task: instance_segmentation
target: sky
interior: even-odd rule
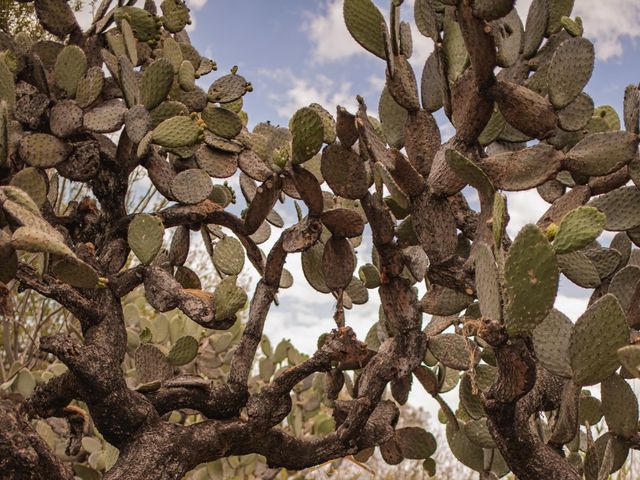
[[[250,126],[263,121],[287,125],[288,119],[297,109],[315,102],[334,112],[338,104],[354,111],[356,94],[363,96],[371,112],[376,112],[379,95],[384,84],[384,62],[364,50],[352,39],[342,20],[342,0],[188,0],[194,21],[190,34],[193,45],[203,54],[215,60],[219,68],[218,73],[227,73],[234,65],[254,86],[254,92],[245,96],[245,109],[248,113]],[[610,104],[620,112],[625,86],[640,82],[640,28],[640,0],[576,0],[573,15],[583,18],[586,36],[594,42],[597,57],[594,75],[586,89],[597,105]],[[302,352],[313,353],[318,335],[332,328],[335,303],[331,296],[317,293],[304,280],[298,256],[289,259],[286,266],[295,278],[294,286],[279,293],[280,306],[272,307],[264,331],[274,342],[289,337]],[[511,219],[509,233],[513,236],[525,223],[534,222],[549,206],[534,192],[508,194]],[[575,320],[585,309],[589,292],[569,284],[563,277],[556,307]],[[370,301],[347,312],[346,321],[362,338],[377,319],[379,302],[375,291],[370,291]],[[413,29],[414,54],[410,61],[418,76],[434,45]],[[414,388],[409,401],[436,414],[437,406],[420,388]],[[366,241],[356,250],[361,264],[370,261],[370,242]],[[402,18],[411,22],[414,0],[406,0],[402,8]],[[292,207],[285,205],[277,208],[289,225],[294,221]],[[531,0],[519,0],[516,5],[524,22]],[[452,135],[451,126],[442,124],[443,136]],[[382,11],[388,12],[388,2],[375,1]],[[275,234],[265,246],[269,247],[275,239]],[[258,275],[251,271],[254,281]]]

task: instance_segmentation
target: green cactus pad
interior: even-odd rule
[[[478,363],[480,359],[480,353],[477,347],[473,341],[458,334],[448,333],[443,333],[429,338],[428,348],[437,360],[447,367],[462,371],[468,370],[475,367]]]
[[[322,153],[321,168],[322,176],[335,194],[348,199],[358,199],[364,196],[368,192],[369,184],[364,162],[351,148],[347,148],[337,143],[325,147]]]
[[[331,291],[328,287],[326,283],[322,267],[323,261],[324,246],[320,243],[316,243],[314,246],[302,252],[301,257],[301,262],[304,275],[310,285],[316,290],[322,293],[328,293]]]
[[[181,31],[191,22],[188,8],[184,2],[180,0],[164,0],[160,5],[163,15],[162,19],[164,28],[173,34]]]
[[[502,312],[498,271],[495,260],[490,248],[485,243],[479,243],[476,250],[475,265],[475,278],[477,295],[482,315],[487,318],[500,321],[502,316]]]
[[[606,175],[615,171],[631,161],[636,156],[639,141],[637,134],[621,131],[616,132],[601,132],[588,135],[568,152],[566,165],[569,170],[585,175],[594,176]]]
[[[590,246],[584,249],[584,255],[592,262],[598,273],[601,279],[605,279],[609,277],[617,270],[619,266],[624,265],[622,257],[620,253],[614,249]]]
[[[366,288],[371,289],[376,288],[380,286],[380,273],[376,267],[372,264],[366,264],[361,266],[359,270],[358,275],[360,279],[363,283]]]
[[[558,287],[559,271],[554,251],[542,232],[534,225],[528,224],[520,231],[510,248],[505,265],[506,302],[505,311],[505,318],[508,334],[513,335],[528,334],[545,318],[553,306]]]
[[[215,317],[218,321],[234,317],[238,311],[244,307],[247,301],[247,295],[243,288],[236,286],[237,277],[233,276],[229,276],[224,278],[218,285],[215,290],[214,297]]]
[[[185,170],[176,175],[171,184],[171,191],[177,200],[182,203],[189,204],[197,204],[208,198],[212,191],[213,185],[208,174],[203,170],[197,168]]]
[[[179,84],[182,89],[186,91],[192,91],[196,88],[195,81],[195,70],[193,65],[189,60],[184,60],[181,64],[179,68],[178,74],[178,78]]]
[[[624,368],[637,378],[640,378],[640,345],[635,344],[622,347],[623,348],[618,349],[617,354],[620,362]]]
[[[42,133],[34,133],[21,138],[19,145],[19,154],[21,159],[30,166],[44,168],[53,167],[63,162],[68,156],[70,152],[70,148],[64,143],[57,138],[51,135]]]
[[[605,215],[594,207],[583,206],[573,210],[563,217],[553,243],[553,247],[556,252],[560,254],[567,253],[581,249],[591,243],[601,234],[605,224]]]
[[[468,306],[473,301],[473,297],[453,289],[436,285],[425,294],[421,300],[421,307],[424,312],[431,315],[435,315],[446,316],[458,313]]]
[[[549,69],[549,99],[554,106],[559,109],[566,107],[578,96],[589,80],[593,71],[595,59],[595,53],[593,45],[590,41],[582,37],[575,37],[564,41],[557,49],[553,55]]]
[[[438,39],[440,28],[436,11],[436,4],[438,3],[433,0],[416,0],[414,4],[414,20],[419,32],[424,36],[429,37],[435,41]]]
[[[483,159],[477,164],[485,172],[496,188],[508,191],[518,191],[527,190],[539,186],[552,178],[560,170],[563,154],[549,145],[539,144],[521,151],[501,153]]]
[[[638,430],[638,402],[635,393],[629,384],[619,375],[615,373],[603,381],[601,387],[602,409],[609,431],[624,438],[629,438],[635,434]]]
[[[594,111],[593,116],[597,118],[601,118],[606,123],[608,131],[616,131],[620,130],[621,126],[620,119],[616,111],[612,106],[608,105],[598,106]]]
[[[435,437],[429,432],[420,427],[406,427],[395,430],[395,439],[399,446],[403,457],[407,459],[426,459],[435,453],[437,445]]]
[[[502,241],[508,220],[507,211],[507,200],[505,195],[501,193],[497,193],[494,197],[494,200],[492,214],[492,229],[494,244],[495,248],[499,249],[501,247]]]
[[[479,419],[486,416],[479,391],[475,390],[472,384],[470,375],[468,373],[464,373],[461,378],[459,390],[459,397],[460,405],[466,414],[473,419]]]
[[[83,50],[79,47],[75,45],[67,45],[59,54],[56,60],[54,71],[56,85],[65,92],[68,97],[74,97],[79,83],[87,71],[87,59]]]
[[[153,129],[163,122],[163,121],[176,116],[188,116],[189,112],[188,108],[181,102],[173,100],[163,102],[151,111],[152,125]]]
[[[104,83],[104,71],[99,67],[92,67],[87,72],[85,76],[78,81],[76,92],[76,101],[81,108],[86,108],[96,101],[102,91]]]
[[[462,74],[469,64],[469,55],[466,49],[461,29],[458,23],[455,19],[455,9],[447,8],[445,13],[443,26],[444,30],[444,39],[443,48],[447,63],[447,76],[450,83],[454,83]]]
[[[563,130],[571,132],[577,131],[582,129],[587,125],[593,114],[594,110],[594,103],[590,96],[583,92],[581,92],[572,102],[558,112],[559,125]]]
[[[134,70],[134,66],[131,62],[128,57],[120,56],[118,59],[118,76],[122,92],[127,105],[130,108],[137,104],[140,98],[140,90],[139,77],[138,73]]]
[[[570,338],[573,327],[571,320],[558,310],[552,309],[545,319],[533,331],[532,338],[536,355],[542,366],[556,375],[567,378],[572,378],[572,373],[569,355],[569,346]]]
[[[502,114],[496,104],[489,121],[478,138],[478,142],[483,146],[486,146],[494,142],[501,134],[505,128],[506,122]]]
[[[245,257],[244,250],[241,243],[235,238],[230,236],[226,236],[216,243],[212,256],[214,264],[218,270],[227,275],[237,275],[241,272],[244,265]]]
[[[204,143],[196,150],[195,155],[196,161],[199,167],[207,172],[211,176],[215,178],[227,178],[232,176],[237,171],[239,160],[242,156],[238,157],[238,155],[211,148]]]
[[[630,230],[640,225],[640,190],[634,186],[621,187],[605,194],[597,197],[590,201],[589,205],[596,208],[604,213],[606,217],[605,230],[616,231]]]
[[[192,118],[183,116],[176,116],[165,120],[156,127],[153,131],[152,139],[154,143],[167,148],[178,148],[192,146],[196,144],[201,136],[202,128]]]
[[[73,257],[63,257],[53,263],[52,268],[53,273],[59,280],[77,288],[97,288],[99,283],[99,278],[97,273],[91,266],[77,258]]]
[[[47,199],[47,196],[49,188],[49,183],[47,175],[42,170],[32,167],[26,167],[19,171],[11,178],[10,185],[21,189],[29,195],[38,208],[42,207]]]
[[[509,13],[513,8],[513,0],[476,0],[473,4],[473,12],[475,16],[484,20],[487,21],[495,20],[503,17]]]
[[[161,220],[157,217],[144,213],[135,216],[131,222],[128,229],[128,240],[129,246],[134,253],[143,264],[149,265],[161,249],[164,235],[164,227]]]
[[[158,106],[165,100],[173,84],[174,76],[173,66],[169,60],[161,57],[155,60],[144,70],[141,80],[141,86],[140,90],[142,103],[147,109],[151,110]]]
[[[446,162],[453,172],[462,180],[477,189],[479,193],[489,199],[495,192],[492,182],[482,169],[473,162],[460,153],[453,149],[448,149],[445,153]]]
[[[84,114],[83,120],[84,128],[93,132],[100,133],[111,133],[119,130],[122,126],[124,122],[124,115],[127,110],[126,104],[119,99],[111,99],[99,105]]]
[[[490,448],[488,449],[496,448],[496,444],[492,437],[488,427],[486,418],[480,418],[480,419],[468,421],[464,426],[465,433],[473,443],[483,448]]]
[[[617,354],[618,349],[628,344],[629,340],[629,332],[625,316],[615,296],[608,294],[591,305],[588,309],[576,322],[570,340],[569,352],[574,382],[578,385],[584,386],[597,384],[611,375],[619,365]]]
[[[576,0],[555,0],[549,3],[549,19],[547,29],[547,35],[555,34],[562,30],[562,17],[569,17],[573,8],[574,2]]]
[[[297,111],[291,119],[289,124],[292,136],[292,152],[293,156],[292,160],[294,164],[300,164],[305,162],[310,159],[318,153],[322,145],[324,136],[324,126],[320,115],[313,109],[308,106]]]
[[[346,288],[352,280],[353,271],[355,267],[356,261],[352,245],[347,239],[339,237],[332,236],[325,245],[322,260],[322,268],[325,281],[328,288],[333,291],[341,290]]]
[[[225,108],[217,107],[210,104],[201,112],[202,118],[206,124],[208,129],[216,135],[223,138],[230,139],[236,137],[241,131],[243,126],[240,117],[235,113]]]
[[[168,359],[171,364],[177,366],[182,366],[191,362],[197,356],[199,345],[197,339],[188,335],[179,338],[172,347],[168,355]]]
[[[247,92],[250,87],[250,85],[244,77],[234,74],[228,74],[230,75],[222,76],[213,82],[208,91],[208,98],[210,102],[219,103],[227,103],[235,101],[239,99]]]
[[[443,92],[442,88],[444,81],[443,75],[439,66],[439,60],[436,52],[432,52],[425,63],[421,76],[421,99],[423,108],[429,112],[434,112],[443,107]]]
[[[134,66],[138,64],[137,43],[131,26],[127,20],[123,18],[120,23],[120,29],[122,34],[126,52],[129,59]]]
[[[547,0],[533,0],[529,8],[526,21],[523,49],[523,56],[528,59],[534,56],[544,37],[547,27],[549,16],[549,5]]]
[[[403,148],[404,144],[404,132],[408,114],[406,110],[396,102],[389,92],[386,86],[382,92],[379,102],[379,115],[385,139],[391,147],[399,149]]]
[[[519,56],[522,47],[524,32],[524,27],[516,9],[514,8],[506,16],[501,19],[491,22],[493,38],[497,48],[497,64],[502,67],[510,67],[515,63]]]
[[[598,270],[592,261],[581,251],[575,251],[567,254],[557,256],[558,264],[562,273],[571,281],[577,285],[586,288],[595,288],[601,284],[601,276]]]
[[[23,226],[14,231],[12,235],[11,243],[14,249],[32,252],[39,252],[48,253],[62,257],[75,257],[75,254],[63,243],[58,239],[41,230],[36,227],[27,226]]]
[[[16,98],[15,86],[14,77],[12,72],[4,61],[0,61],[0,100],[6,101],[9,110],[13,110],[15,104]]]
[[[383,28],[387,28],[385,20],[381,13],[371,0],[345,0],[343,6],[343,14],[345,23],[348,30],[354,39],[365,49],[382,59],[386,59],[383,35]]]
[[[464,465],[476,471],[483,471],[484,467],[484,452],[482,448],[474,443],[467,435],[463,427],[456,430],[454,422],[447,422],[446,433],[448,444],[452,454]]]
[[[139,381],[144,384],[156,381],[162,381],[168,379],[173,373],[173,369],[164,353],[157,347],[148,343],[144,343],[136,349],[134,357],[135,366]]]
[[[627,265],[616,273],[611,280],[609,287],[608,292],[616,297],[624,312],[628,312],[634,298],[635,291],[640,280],[640,267],[633,265]]]
[[[130,6],[124,6],[114,10],[114,17],[118,25],[121,19],[127,19],[133,31],[133,33],[138,40],[142,42],[150,42],[156,40],[159,35],[159,24],[153,14],[143,9]]]
[[[335,142],[336,138],[336,123],[332,115],[323,107],[317,103],[309,104],[309,108],[313,109],[320,117],[323,123],[324,130],[323,143],[330,144]]]

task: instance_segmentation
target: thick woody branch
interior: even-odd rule
[[[0,472],[2,472],[2,478],[10,478],[14,480],[73,480],[73,473],[68,465],[64,464],[50,449],[46,443],[12,403],[3,399],[0,403],[0,422],[3,426],[0,430]]]
[[[91,324],[97,315],[98,306],[94,301],[84,296],[76,289],[66,284],[47,274],[39,275],[33,267],[21,262],[16,273],[16,277],[22,284],[46,297],[56,301],[79,319],[83,324]]]
[[[489,429],[501,452],[514,474],[522,480],[544,479],[549,480],[577,480],[581,478],[571,464],[553,447],[545,443],[531,423],[531,417],[538,412],[556,409],[560,406],[565,381],[537,365],[526,342],[520,339],[508,339],[503,326],[494,321],[487,320],[478,328],[478,335],[494,347],[498,369],[498,378],[489,391],[483,395],[483,402],[487,416]]]

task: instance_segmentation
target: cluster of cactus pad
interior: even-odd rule
[[[449,448],[460,462],[489,480],[513,473],[528,480],[489,406],[500,394],[510,372],[501,362],[519,347],[538,369],[562,387],[562,398],[545,418],[532,416],[539,442],[552,444],[576,479],[601,480],[621,468],[638,437],[638,405],[629,381],[640,376],[640,259],[640,90],[633,84],[625,90],[623,119],[609,106],[596,107],[584,90],[593,72],[595,53],[579,18],[570,18],[574,0],[533,0],[524,24],[510,0],[415,0],[414,17],[418,31],[435,42],[419,81],[408,60],[413,50],[410,25],[400,20],[402,0],[392,0],[388,20],[371,0],[344,0],[344,21],[359,45],[379,58],[387,76],[376,118],[369,115],[363,97],[355,113],[338,106],[335,114],[315,103],[297,110],[286,127],[261,122],[249,130],[242,99],[253,87],[235,68],[203,89],[200,79],[217,69],[215,62],[200,55],[188,38],[189,10],[181,0],[143,3],[103,1],[88,32],[81,33],[65,0],[35,0],[39,22],[58,39],[33,40],[0,32],[0,282],[13,288],[33,265],[43,281],[66,285],[88,298],[133,272],[145,286],[122,301],[128,344],[124,362],[129,387],[151,398],[161,389],[198,389],[225,382],[231,359],[244,334],[241,320],[248,298],[237,277],[246,271],[245,256],[263,278],[256,289],[274,287],[272,302],[278,289],[290,287],[295,279],[283,266],[286,254],[300,253],[305,279],[318,293],[335,296],[337,326],[348,325],[348,310],[369,300],[370,290],[379,290],[383,305],[365,340],[368,356],[365,363],[336,362],[327,373],[315,372],[294,388],[294,403],[281,418],[293,435],[332,435],[343,421],[330,414],[336,404],[362,398],[374,382],[365,367],[409,341],[417,327],[407,323],[412,311],[427,315],[422,352],[416,340],[399,355],[411,369],[396,368],[386,397],[405,404],[414,378],[439,402]],[[420,427],[406,427],[387,434],[378,449],[389,465],[417,458],[430,473],[434,470],[435,437]],[[286,341],[273,348],[264,336],[261,356],[249,384],[250,393],[268,395],[270,382],[308,360]],[[512,240],[508,234],[507,191],[534,191],[551,206],[539,220],[522,228]],[[173,205],[166,210],[128,213],[121,203],[133,170],[143,170],[158,194]],[[86,436],[81,445],[90,460],[74,465],[76,476],[91,479],[117,465],[117,450],[97,436]],[[252,478],[264,457],[253,454],[201,465],[188,478]],[[587,309],[574,323],[565,316],[558,295],[561,274],[578,287],[594,289]],[[2,389],[27,397],[65,369],[50,367],[34,376],[14,365]],[[188,263],[191,246],[203,244],[219,281],[211,294]],[[273,206],[291,200],[297,211],[297,224],[284,232],[268,256],[260,248],[285,222]],[[72,202],[61,194],[67,181],[86,183],[95,196]],[[356,253],[369,223],[373,245],[371,262],[359,265]],[[444,144],[433,114],[442,109],[457,133]],[[42,419],[36,429],[61,456],[60,441]],[[189,425],[203,417],[174,410],[168,421]],[[460,396],[457,409],[450,408],[441,395],[456,388]],[[375,451],[370,447],[352,453],[364,463]],[[246,203],[239,218],[229,212],[230,204]],[[225,180],[238,177],[242,200]],[[174,229],[168,248],[164,248],[168,229]],[[586,388],[599,385],[599,399]],[[608,429],[593,429],[604,418]],[[403,287],[390,296],[390,285]],[[427,291],[418,299],[419,284]]]

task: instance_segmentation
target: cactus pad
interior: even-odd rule
[[[555,107],[561,109],[570,104],[580,93],[589,80],[593,71],[595,59],[595,53],[593,45],[590,41],[582,37],[576,37],[564,41],[557,49],[553,55],[549,69],[549,99]]]
[[[457,370],[464,371],[475,367],[478,363],[480,359],[479,351],[474,343],[470,340],[458,334],[450,333],[443,333],[429,338],[428,348],[437,360],[447,367]]]
[[[54,70],[56,85],[65,92],[68,97],[74,97],[79,83],[87,71],[87,59],[83,50],[77,46],[73,45],[68,45],[60,52],[56,60]]]
[[[241,243],[235,237],[226,236],[216,243],[212,256],[214,264],[218,270],[227,275],[238,275],[243,269],[245,257],[244,250]]]
[[[210,104],[201,112],[202,118],[205,122],[208,129],[216,135],[225,138],[230,139],[236,137],[241,131],[243,126],[240,117],[235,113],[225,108],[216,107]]]
[[[234,317],[238,311],[244,307],[247,301],[247,296],[245,290],[236,285],[237,277],[233,276],[229,276],[224,278],[216,287],[214,295],[215,317],[218,321]]]
[[[509,250],[505,265],[506,300],[505,313],[505,319],[509,335],[527,334],[542,322],[552,308],[558,288],[559,272],[556,258],[553,249],[541,231],[534,225],[528,224],[520,231]]]
[[[573,325],[569,318],[556,309],[552,309],[545,319],[533,331],[532,338],[536,355],[541,364],[548,370],[553,373],[562,377],[571,378],[572,374],[571,366],[569,356],[569,343]]]
[[[144,213],[135,216],[131,222],[128,229],[128,240],[129,246],[134,253],[143,264],[148,265],[156,257],[162,246],[164,232],[164,228],[161,220],[154,216]]]
[[[603,381],[601,386],[602,408],[603,412],[609,431],[624,438],[628,438],[634,435],[638,430],[638,402],[634,392],[630,385],[620,376],[615,373]]]
[[[168,354],[168,359],[171,364],[177,366],[182,366],[187,364],[193,360],[196,356],[198,351],[198,343],[197,339],[188,335],[179,338],[174,344]]]
[[[367,193],[369,185],[364,163],[360,157],[350,148],[346,148],[337,142],[325,148],[322,153],[321,168],[322,176],[335,194],[348,199],[359,199]]]
[[[93,132],[100,133],[111,133],[117,131],[122,127],[124,120],[124,114],[127,109],[126,105],[120,99],[111,99],[93,108],[84,115],[83,122],[85,128]]]
[[[171,187],[172,193],[179,202],[187,204],[194,204],[199,203],[208,198],[212,191],[213,185],[208,174],[203,170],[195,168],[182,171],[174,178]]]
[[[475,276],[477,295],[481,312],[483,316],[497,321],[501,320],[502,314],[499,279],[497,266],[493,255],[490,248],[485,243],[479,243],[476,250],[475,265]]]
[[[628,344],[629,340],[629,332],[625,316],[616,298],[612,295],[608,294],[593,303],[583,315],[576,322],[570,340],[569,352],[574,382],[578,385],[584,386],[597,384],[611,375],[619,365],[617,354],[618,349]]]
[[[192,118],[183,116],[177,116],[166,119],[155,128],[152,136],[153,142],[161,146],[169,148],[178,148],[192,146],[196,144],[202,133],[202,128]]]
[[[173,373],[173,369],[164,353],[157,347],[148,343],[144,343],[137,348],[135,353],[134,360],[139,381],[144,384],[156,381],[163,381],[170,377]]]
[[[324,137],[324,126],[320,115],[313,109],[308,106],[297,111],[290,120],[290,128],[292,136],[292,151],[294,164],[300,164],[305,162],[310,159],[318,153],[322,145]]]
[[[166,98],[171,88],[174,78],[174,73],[172,63],[167,59],[162,57],[153,61],[144,71],[142,75],[140,92],[141,94],[141,100],[143,104],[147,109],[152,110],[163,102]]]
[[[20,140],[19,149],[20,158],[26,163],[34,167],[48,168],[53,167],[61,163],[68,157],[70,150],[68,146],[57,138],[51,135],[42,133],[33,133],[33,134],[25,136]]]
[[[640,190],[634,186],[625,186],[594,198],[588,205],[596,208],[604,213],[606,217],[605,230],[616,231],[630,230],[640,225]]]
[[[382,28],[386,28],[386,23],[383,16],[371,0],[345,0],[343,6],[343,14],[345,23],[348,30],[354,39],[365,49],[382,59],[386,59],[384,42]]]
[[[601,233],[605,224],[605,215],[594,207],[583,206],[573,210],[563,217],[553,243],[554,250],[558,253],[569,253],[573,251],[581,249],[595,240]]]
[[[629,132],[617,131],[619,132],[601,132],[588,135],[568,152],[566,165],[569,170],[583,175],[600,176],[612,173],[631,161],[637,153],[639,140],[637,135]]]

